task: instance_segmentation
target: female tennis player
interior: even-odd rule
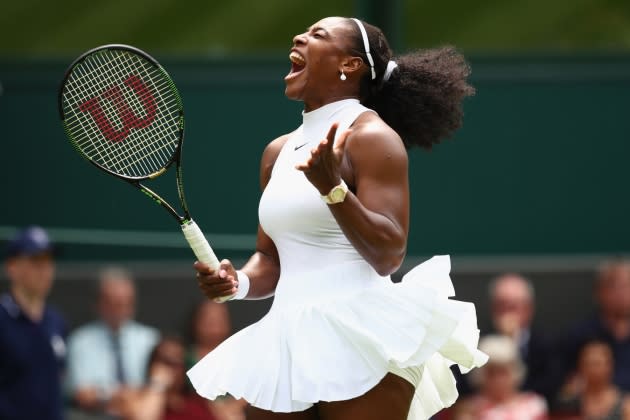
[[[448,256],[436,257],[413,269],[400,283],[393,284],[388,276],[399,268],[405,256],[409,222],[408,147],[417,146],[428,148],[452,134],[462,123],[461,101],[475,91],[465,82],[470,70],[461,55],[451,48],[422,51],[392,59],[392,52],[380,29],[355,19],[330,17],[313,24],[305,33],[295,36],[290,54],[291,70],[285,78],[287,98],[304,101],[303,125],[269,143],[262,157],[260,176],[263,192],[259,207],[259,227],[256,252],[239,271],[226,259],[217,271],[195,262],[199,284],[206,296],[213,299],[233,295],[237,299],[260,299],[275,295],[270,312],[258,322],[232,336],[187,372],[198,393],[212,400],[226,393],[249,402],[248,419],[397,420],[426,418],[455,401],[457,394],[449,366],[456,363],[466,370],[485,363],[486,356],[477,350],[478,334],[474,305],[447,299],[454,293],[449,276],[450,264]]]

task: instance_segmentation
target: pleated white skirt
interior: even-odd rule
[[[426,419],[441,409],[454,403],[457,397],[455,381],[449,367],[457,363],[464,372],[485,363],[488,357],[477,349],[479,335],[474,304],[448,299],[455,294],[450,278],[450,260],[448,256],[435,257],[413,269],[398,283],[372,275],[373,271],[360,264],[344,264],[303,274],[299,280],[279,283],[271,310],[261,320],[233,335],[194,366],[187,374],[197,392],[210,400],[228,393],[237,398],[243,398],[255,407],[276,412],[293,412],[307,409],[319,401],[335,401],[351,399],[362,395],[375,386],[390,371],[412,382],[416,389],[409,416],[410,420]]]

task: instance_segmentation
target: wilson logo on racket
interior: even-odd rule
[[[125,79],[124,84],[135,92],[145,111],[145,116],[141,118],[136,115],[125,99],[122,88],[116,84],[102,93],[101,97],[106,100],[110,101],[116,109],[116,112],[122,124],[122,128],[117,130],[105,113],[101,104],[101,98],[94,97],[82,103],[78,108],[83,112],[89,112],[99,128],[102,134],[109,140],[113,142],[118,142],[122,141],[129,135],[132,128],[139,129],[147,127],[154,121],[157,111],[155,99],[147,85],[136,75],[130,75]]]

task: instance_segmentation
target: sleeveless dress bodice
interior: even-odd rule
[[[279,253],[281,271],[280,278],[275,294],[274,307],[286,303],[304,303],[304,299],[313,300],[319,295],[318,291],[328,293],[327,287],[322,282],[324,277],[334,282],[330,276],[322,276],[322,270],[340,273],[348,280],[343,286],[334,284],[336,293],[357,290],[383,280],[361,256],[345,236],[326,203],[322,200],[318,191],[295,166],[305,162],[310,156],[311,151],[327,134],[333,123],[340,123],[336,133],[340,136],[363,112],[373,112],[359,103],[357,99],[348,99],[326,105],[314,111],[303,114],[303,124],[289,136],[275,162],[269,182],[262,195],[259,207],[260,226],[273,241]]]

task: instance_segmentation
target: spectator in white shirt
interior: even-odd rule
[[[100,276],[97,308],[99,319],[79,328],[70,335],[68,342],[68,358],[67,389],[72,399],[78,408],[91,411],[110,412],[111,408],[107,403],[115,395],[143,385],[149,353],[160,337],[156,329],[143,325],[133,320],[135,309],[135,285],[129,272],[119,268],[110,268],[103,271]]]

